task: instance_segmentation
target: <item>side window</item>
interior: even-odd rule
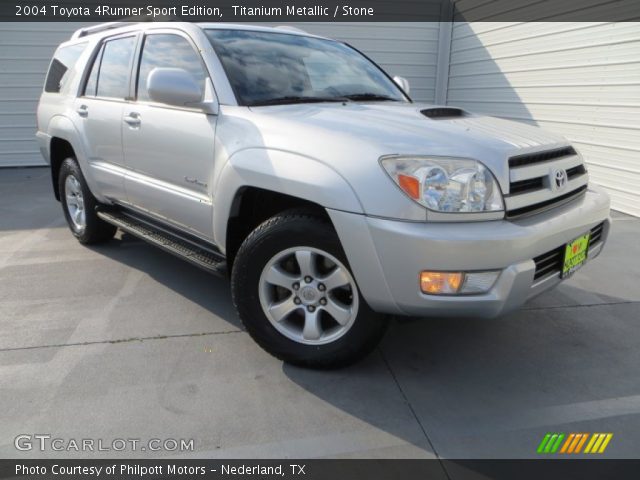
[[[96,92],[97,97],[104,97],[122,99],[128,96],[129,88],[129,83],[130,63],[135,47],[135,37],[125,37],[106,42],[103,48],[102,56],[99,69]]]
[[[204,89],[206,74],[202,64],[200,56],[186,39],[178,35],[168,34],[151,34],[146,37],[140,62],[137,89],[137,99],[143,101],[150,100],[147,88],[147,79],[153,68],[181,68],[191,73],[198,84]]]
[[[45,83],[45,91],[52,93],[59,93],[63,88],[66,82],[70,77],[74,66],[87,45],[87,43],[72,45],[59,48],[55,53],[48,72]]]
[[[93,63],[87,82],[85,86],[84,95],[87,96],[96,96],[98,79],[98,75],[104,49],[104,45],[102,45],[99,52],[96,56]]]

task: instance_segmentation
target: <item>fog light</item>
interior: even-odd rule
[[[432,294],[453,294],[458,293],[463,280],[463,273],[459,272],[438,272],[422,271],[420,277],[420,285],[423,293]]]
[[[492,288],[501,271],[467,272],[443,272],[423,271],[420,275],[420,288],[423,293],[433,295],[477,294],[486,293]]]
[[[486,271],[484,272],[476,272],[466,273],[464,283],[460,293],[471,294],[487,293],[493,286],[501,271]]]

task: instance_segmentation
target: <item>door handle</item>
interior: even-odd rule
[[[87,117],[88,115],[88,109],[87,105],[81,105],[76,111],[80,117]]]
[[[124,117],[124,121],[131,126],[139,126],[141,122],[140,116],[137,112],[132,112],[128,114],[128,115]]]

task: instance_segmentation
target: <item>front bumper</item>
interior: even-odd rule
[[[361,292],[373,309],[381,312],[419,316],[466,316],[491,318],[516,309],[529,299],[561,282],[559,271],[534,280],[536,268],[534,258],[558,248],[602,223],[604,228],[600,240],[589,247],[588,262],[599,254],[608,236],[610,225],[608,195],[599,187],[590,187],[583,197],[556,209],[527,218],[511,221],[502,220],[498,221],[455,223],[421,223],[390,220],[331,210],[329,214],[337,231]],[[422,270],[462,271],[501,270],[500,274],[494,285],[487,293],[476,295],[439,296],[422,294],[419,287],[419,275]]]

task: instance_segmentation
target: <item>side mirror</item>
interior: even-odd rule
[[[203,101],[203,92],[192,75],[184,69],[176,68],[155,68],[150,73],[147,79],[147,88],[150,98],[156,102],[176,106],[197,108],[201,108],[208,113],[216,113],[210,110],[214,107]]]
[[[396,84],[408,95],[410,91],[410,85],[407,79],[403,77],[399,76],[394,76],[393,79]]]

